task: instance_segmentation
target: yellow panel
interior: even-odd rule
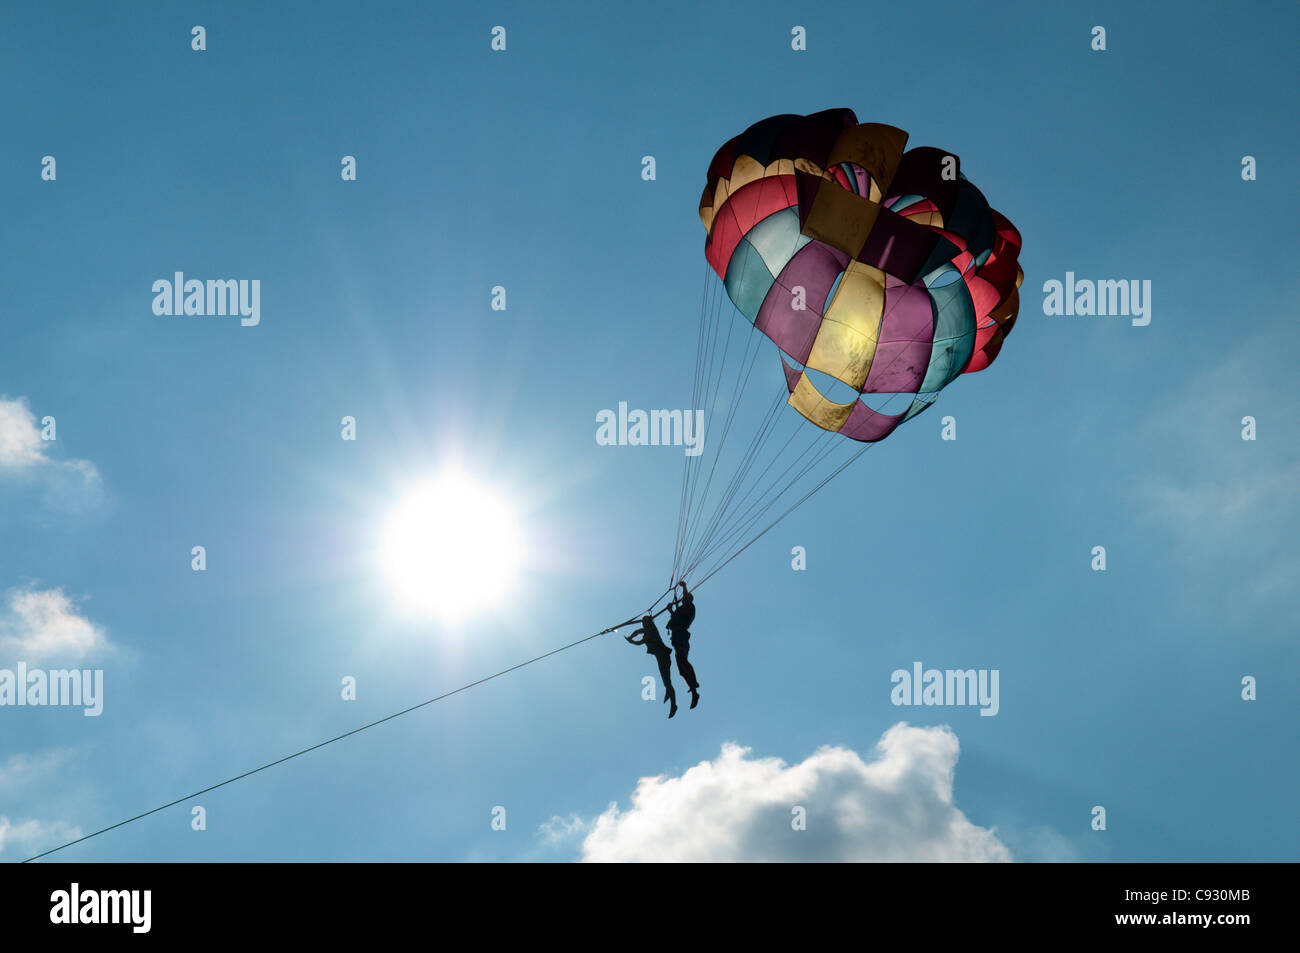
[[[711,204],[708,208],[707,213],[706,230],[711,236],[711,228],[716,218],[717,210],[723,206],[728,197],[728,180],[719,177],[715,185],[714,193],[711,199]],[[701,218],[705,221],[706,211],[702,204],[701,211]]]
[[[730,178],[719,181],[719,189],[720,197],[724,200],[728,195],[733,194],[745,185],[764,177],[766,173],[766,168],[753,158],[743,154],[735,161]],[[715,202],[715,208],[720,207],[722,202]]]
[[[720,209],[727,199],[729,193],[728,180],[720,177],[715,186],[715,192],[712,206],[714,210]]]
[[[807,158],[799,157],[794,160],[793,164],[796,170],[811,174],[820,177],[824,174],[824,170]]]
[[[938,229],[942,229],[944,225],[942,213],[938,211],[931,211],[918,214],[906,214],[905,217],[914,223]]]
[[[715,214],[715,208],[712,203],[715,199],[707,184],[700,199],[699,214],[706,230],[706,234],[711,234],[711,229]]]
[[[881,270],[857,261],[851,261],[843,276],[819,328],[807,361],[806,366],[827,374],[861,391],[869,372],[876,350],[885,302],[884,274]]]
[[[860,252],[880,210],[880,205],[825,180],[818,189],[803,230],[805,235],[822,241],[854,257]]]
[[[823,397],[806,374],[802,374],[788,401],[791,406],[813,423],[827,430],[838,432],[847,420],[854,406],[853,403],[843,405],[830,401]]]
[[[844,130],[837,139],[828,161],[828,166],[844,162],[853,162],[863,167],[880,183],[882,188],[887,189],[898,167],[907,139],[907,133],[895,127],[876,123],[865,123]]]

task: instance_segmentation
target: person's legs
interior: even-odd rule
[[[690,662],[688,655],[690,648],[690,635],[673,639],[672,646],[677,652],[677,671],[681,672],[681,677],[686,680],[686,688],[690,688],[690,693],[695,694],[699,689],[699,683],[695,679],[695,667]]]
[[[661,676],[665,689],[665,701],[670,703],[669,719],[675,715],[677,708],[674,689],[671,680],[671,652],[666,651],[657,655],[657,659]]]
[[[688,658],[689,646],[689,633],[680,633],[673,641],[679,672],[685,680],[692,695],[692,708],[698,704],[698,683],[695,671]]]
[[[658,655],[657,658],[659,669],[664,686],[667,695],[671,695],[674,691],[671,680],[671,654],[667,652]]]

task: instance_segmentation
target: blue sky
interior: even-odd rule
[[[415,4],[271,9],[200,4],[126,10],[87,4],[5,11],[0,43],[6,272],[0,381],[12,434],[52,414],[58,439],[0,459],[0,669],[51,630],[82,645],[42,664],[104,669],[105,712],[0,707],[0,861],[22,858],[578,638],[638,612],[665,586],[677,517],[681,448],[597,446],[595,413],[614,407],[680,408],[689,402],[705,236],[695,211],[710,157],[721,143],[766,115],[844,107],[961,155],[963,170],[1024,235],[1021,318],[996,364],[947,388],[935,409],[899,430],[701,590],[692,653],[705,698],[670,722],[639,694],[651,660],[611,635],[204,797],[206,831],[180,806],[60,853],[64,860],[491,860],[644,857],[661,844],[698,857],[653,784],[632,805],[639,778],[673,777],[725,834],[717,858],[763,854],[755,787],[776,758],[821,778],[866,777],[851,761],[807,763],[826,744],[951,784],[951,802],[868,776],[866,802],[897,835],[894,856],[947,857],[948,844],[908,845],[908,792],[984,831],[1014,860],[1296,860],[1298,467],[1293,219],[1295,7],[1269,4],[1081,5],[806,7],[757,3],[641,6],[502,4],[481,12]],[[531,543],[528,569],[496,610],[453,629],[402,610],[373,566],[376,530],[406,488],[455,461],[513,499]],[[261,279],[261,323],[153,315],[151,284],[174,273]],[[1000,670],[1001,711],[892,706],[890,672],[925,665]],[[1043,315],[1042,283],[1066,275],[1152,281],[1152,321]],[[357,157],[358,181],[340,181],[341,156]],[[940,441],[940,417],[957,417],[958,440]],[[193,545],[207,547],[208,571],[190,571]],[[807,27],[808,51],[789,49],[793,25]],[[358,700],[339,700],[342,676],[357,678]],[[489,309],[492,286],[507,287],[507,311]],[[1093,546],[1107,547],[1107,572],[1090,571]],[[207,51],[189,49],[193,25],[207,27]],[[1258,678],[1258,701],[1240,700],[1244,675]],[[358,419],[357,441],[339,439],[343,415]],[[507,27],[507,51],[488,49],[496,24]],[[792,546],[807,548],[808,570],[791,571]],[[1258,181],[1241,180],[1244,155],[1258,160]],[[641,180],[641,156],[656,157],[657,179]],[[1090,830],[1093,806],[1106,807],[1107,830]],[[57,181],[40,179],[44,155],[56,157]],[[1240,439],[1245,415],[1257,418],[1258,440]],[[1099,23],[1109,49],[1089,49]]]

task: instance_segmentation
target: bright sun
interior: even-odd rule
[[[459,474],[448,474],[411,492],[392,512],[384,529],[381,552],[384,572],[405,603],[412,608],[453,622],[510,599],[519,564],[521,540],[517,519],[505,499]]]

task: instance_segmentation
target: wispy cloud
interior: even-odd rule
[[[1210,529],[1219,534],[1230,535],[1245,520],[1273,520],[1278,514],[1291,510],[1296,504],[1297,489],[1300,485],[1300,461],[1276,466],[1222,463],[1212,469],[1221,472],[1195,483],[1190,475],[1180,480],[1157,483],[1147,488],[1146,496],[1156,513],[1200,534]],[[1230,476],[1221,471],[1232,471]]]
[[[1132,457],[1147,460],[1147,478],[1135,490],[1155,506],[1156,514],[1185,524],[1199,533],[1207,527],[1232,529],[1242,517],[1274,514],[1277,506],[1294,508],[1300,464],[1295,455],[1296,421],[1294,413],[1277,405],[1275,383],[1291,376],[1284,357],[1268,339],[1256,338],[1247,341],[1144,413],[1141,426],[1133,430]],[[1241,440],[1242,418],[1255,417],[1257,431],[1256,440]]]
[[[1143,462],[1130,492],[1151,532],[1165,537],[1181,564],[1209,573],[1211,584],[1200,588],[1205,593],[1220,593],[1225,586],[1241,585],[1256,598],[1287,592],[1286,582],[1300,574],[1300,554],[1296,549],[1292,532],[1300,506],[1300,462],[1296,453],[1300,419],[1276,400],[1276,382],[1290,378],[1285,355],[1266,337],[1249,340],[1144,413],[1142,426],[1135,428],[1128,454]],[[1255,440],[1242,440],[1243,418],[1254,418]],[[1239,600],[1240,606],[1254,605],[1251,600]]]
[[[11,853],[21,854],[25,857],[44,848],[81,837],[83,832],[81,828],[61,821],[46,821],[35,819],[15,821],[4,815],[0,815],[0,855]],[[6,859],[21,859],[16,857]]]
[[[111,647],[103,630],[81,614],[75,602],[60,589],[17,588],[7,592],[5,609],[0,612],[0,651],[26,662],[55,656],[61,661],[75,661],[87,655]]]
[[[59,460],[49,454],[50,442],[43,440],[39,424],[26,399],[0,396],[0,474],[23,481],[34,481],[40,484],[44,503],[49,508],[67,513],[81,514],[99,509],[106,501],[104,484],[98,469],[90,461],[79,459]]]
[[[999,829],[1001,839],[1012,849],[1018,859],[1025,862],[1044,863],[1067,863],[1078,862],[1085,859],[1079,845],[1057,831],[1045,827],[1037,826],[1022,830],[1016,830],[1004,827]]]
[[[547,846],[558,846],[567,844],[586,834],[590,827],[589,823],[574,812],[566,817],[555,816],[540,826],[538,834]]]
[[[12,789],[50,775],[68,761],[72,753],[68,748],[52,748],[36,753],[17,753],[0,762],[0,789]]]
[[[48,461],[35,417],[24,399],[10,399],[0,395],[0,468],[20,470],[37,466]]]
[[[845,747],[824,746],[800,763],[789,765],[777,758],[752,757],[751,749],[728,742],[715,760],[702,762],[676,777],[641,778],[626,811],[613,804],[590,824],[576,817],[554,819],[542,828],[543,837],[585,835],[579,850],[584,861],[1011,861],[1011,853],[992,830],[974,825],[953,802],[953,780],[960,747],[956,735],[947,727],[913,727],[901,722],[883,733],[871,762]],[[806,829],[796,829],[799,816],[806,820]]]

